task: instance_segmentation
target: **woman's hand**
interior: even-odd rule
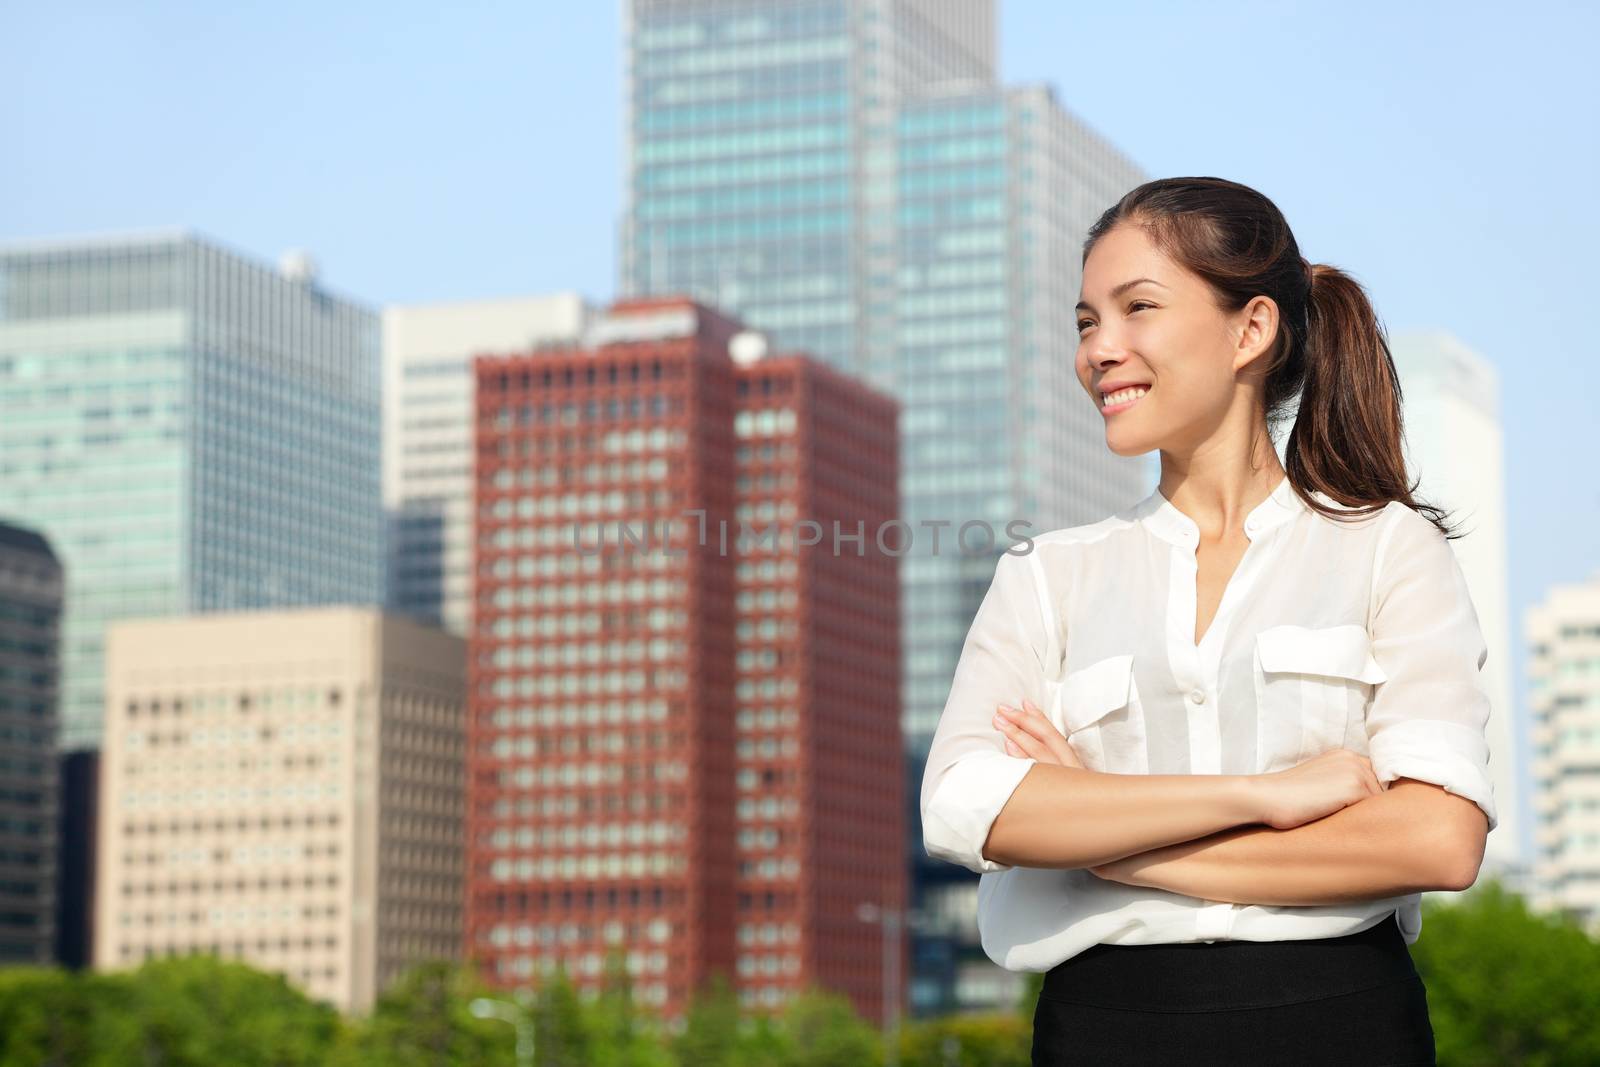
[[[1262,822],[1276,829],[1290,829],[1323,817],[1383,791],[1368,758],[1341,747],[1330,750],[1288,769],[1255,776],[1261,802]]]
[[[1082,769],[1083,765],[1066,740],[1039,708],[1024,698],[1020,710],[1007,705],[999,705],[993,723],[1006,737],[1005,749],[1008,755],[1034,759],[1040,762]]]

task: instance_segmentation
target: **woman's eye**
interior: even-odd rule
[[[1130,313],[1141,308],[1154,308],[1155,305],[1148,302],[1140,301],[1136,301],[1130,307]],[[1086,327],[1093,324],[1092,320],[1079,320],[1076,325],[1077,331],[1081,334]]]

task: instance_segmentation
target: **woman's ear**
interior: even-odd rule
[[[1277,305],[1270,297],[1257,295],[1239,312],[1236,320],[1238,333],[1233,368],[1236,373],[1270,353],[1278,338],[1279,316]]]

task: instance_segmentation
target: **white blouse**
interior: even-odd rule
[[[1196,646],[1198,526],[1157,491],[1101,522],[1047,532],[1003,553],[965,641],[921,782],[921,815],[927,855],[979,871],[978,924],[986,955],[1008,970],[1044,971],[1095,943],[1140,944],[1231,939],[1261,941],[1333,937],[1366,929],[1396,912],[1407,945],[1416,942],[1421,928],[1420,894],[1317,906],[1276,906],[1219,902],[1102,879],[1085,869],[1015,868],[981,856],[992,822],[1035,760],[1006,754],[1004,735],[991,724],[997,705],[1028,699],[1046,712],[1088,769],[1118,773],[1241,775],[1278,772],[1340,745],[1368,757],[1381,784],[1409,776],[1473,800],[1497,825],[1484,730],[1492,705],[1479,675],[1488,653],[1462,571],[1447,540],[1426,518],[1397,501],[1366,517],[1336,521],[1305,506],[1285,479],[1245,520],[1249,543],[1202,639]],[[1315,499],[1348,512],[1324,494]]]

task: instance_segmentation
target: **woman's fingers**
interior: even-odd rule
[[[1048,718],[1042,710],[1024,697],[1023,705],[1028,714],[1028,720],[1037,734],[1062,765],[1076,767],[1082,766],[1066,739]]]
[[[1007,738],[1008,746],[1013,745],[1019,749],[1023,757],[1047,761],[1045,751],[1043,744],[1021,724],[1021,716],[1013,709],[1005,705],[1000,705],[994,717],[994,724]],[[1006,750],[1010,753],[1010,747]]]
[[[1015,740],[1024,755],[1045,762],[1074,767],[1083,767],[1066,740],[1037,706],[1025,698],[1020,709],[1001,704],[995,718],[995,724],[1010,739]]]

